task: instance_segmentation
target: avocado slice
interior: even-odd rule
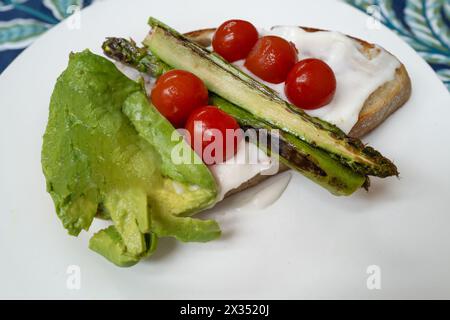
[[[256,118],[297,137],[310,145],[321,149],[337,160],[361,174],[383,177],[398,175],[397,169],[393,163],[371,147],[365,146],[361,141],[349,137],[335,126],[319,119],[309,116],[304,112],[280,98],[274,91],[260,83],[224,60],[219,56],[194,43],[184,36],[156,19],[150,18],[149,23],[153,29],[143,42],[157,57],[172,67],[189,71],[195,74],[204,81],[209,90],[252,114]]]
[[[155,234],[145,234],[146,248],[146,252],[142,255],[134,255],[130,253],[121,236],[121,235],[113,224],[107,228],[99,231],[92,236],[89,242],[89,248],[105,257],[108,260],[120,267],[129,267],[135,265],[143,257],[148,257],[155,251],[158,239]]]
[[[143,253],[146,249],[144,234],[150,231],[150,217],[147,211],[147,195],[145,190],[133,187],[121,190],[116,189],[108,193],[108,195],[104,201],[104,205],[110,214],[116,228],[120,234],[127,249],[130,254],[137,256]]]
[[[138,255],[134,255],[129,253],[125,244],[124,243],[120,234],[117,230],[115,226],[111,226],[96,233],[92,236],[89,242],[89,248],[94,251],[102,255],[107,259],[118,266],[123,267],[129,267],[134,265],[139,262],[140,258]]]

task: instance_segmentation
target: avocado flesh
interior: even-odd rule
[[[359,140],[347,137],[340,129],[320,119],[311,117],[299,109],[280,99],[276,93],[225,61],[220,57],[199,46],[169,27],[151,17],[149,22],[153,29],[143,43],[151,50],[153,54],[172,67],[189,71],[195,74],[204,81],[208,89],[234,104],[251,113],[254,117],[266,122],[273,126],[293,135],[311,145],[321,149],[337,160],[350,167],[361,174],[385,177],[398,174],[395,165],[371,147],[364,146]]]
[[[140,261],[141,256],[137,256],[130,253],[127,247],[124,243],[121,234],[117,231],[116,227],[112,225],[95,233],[91,238],[89,242],[89,248],[94,251],[104,256],[108,260],[120,267],[129,267],[134,265]],[[153,232],[153,234],[145,234],[146,248],[146,253],[142,256],[150,256],[156,248],[158,239]]]
[[[101,230],[93,235],[89,242],[89,248],[94,251],[104,256],[108,260],[120,267],[129,267],[134,265],[140,261],[140,257],[132,254],[129,254],[120,234],[114,226],[109,227]]]
[[[97,212],[101,211],[103,217],[110,217],[114,225],[114,230],[94,235],[91,247],[110,260],[115,260],[118,265],[126,265],[149,255],[151,242],[147,240],[159,235],[176,237],[184,241],[209,241],[220,236],[220,229],[216,221],[206,221],[190,218],[199,228],[186,230],[185,216],[215,203],[217,193],[215,181],[210,171],[202,162],[173,164],[169,156],[173,147],[181,145],[192,159],[199,159],[195,153],[170,124],[149,102],[141,85],[127,78],[110,61],[87,51],[71,54],[68,67],[58,79],[51,98],[48,124],[43,138],[42,165],[47,184],[47,189],[53,199],[58,217],[71,235],[78,235],[83,229],[88,230]]]

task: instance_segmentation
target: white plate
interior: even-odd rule
[[[0,298],[336,298],[450,298],[450,96],[428,65],[410,48],[386,28],[369,30],[366,16],[345,4],[333,1],[269,1],[229,0],[219,6],[207,1],[142,1],[107,1],[98,3],[81,12],[80,29],[71,30],[65,22],[52,29],[21,54],[0,77],[1,186],[0,193]],[[395,161],[401,172],[401,179],[374,180],[370,193],[362,191],[348,198],[336,198],[296,173],[278,202],[266,209],[261,210],[248,206],[239,210],[233,208],[243,195],[219,206],[212,215],[221,223],[224,233],[222,239],[206,244],[181,244],[171,240],[162,241],[159,249],[153,258],[128,269],[117,268],[87,248],[88,236],[85,232],[78,238],[68,236],[57,218],[50,198],[46,191],[40,163],[41,138],[47,121],[49,99],[56,79],[66,65],[69,52],[88,48],[100,54],[100,45],[106,36],[129,36],[141,40],[148,30],[146,23],[150,14],[183,31],[215,26],[229,18],[246,18],[262,28],[280,24],[303,25],[341,31],[382,45],[402,60],[409,71],[413,82],[413,95],[410,101],[372,134],[365,139]],[[368,266],[378,266],[381,273],[381,290],[368,290]],[[68,268],[72,265],[80,266],[81,286],[79,290],[67,288]]]

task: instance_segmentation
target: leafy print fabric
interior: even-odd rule
[[[0,0],[0,73],[5,69],[20,52],[34,41],[39,36],[45,32],[50,28],[73,13],[75,8],[81,8],[92,3],[94,0]]]
[[[373,12],[373,6],[379,9],[379,17],[382,23],[394,31],[411,46],[429,63],[446,86],[450,91],[450,0],[347,0],[346,2],[353,5],[365,12]]]

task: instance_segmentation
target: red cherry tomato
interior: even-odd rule
[[[212,42],[213,49],[216,52],[229,62],[233,62],[245,58],[248,54],[258,39],[258,33],[255,27],[249,22],[242,20],[230,20],[223,23],[215,32]]]
[[[221,163],[235,155],[237,151],[238,144],[242,137],[237,121],[231,116],[214,106],[204,106],[193,111],[186,122],[186,129],[190,135],[190,142],[192,147],[202,158],[205,163],[209,165],[217,163]]]
[[[333,70],[324,61],[317,59],[305,59],[297,63],[290,72],[287,78],[285,86],[285,93],[289,101],[300,108],[310,110],[322,107],[328,104],[334,97],[336,89],[336,79]]]
[[[294,44],[290,43],[284,39],[276,36],[266,36],[259,39],[247,57],[245,63],[245,67],[258,77],[270,83],[279,83],[284,82],[290,70],[297,61],[297,51]]]
[[[171,70],[159,77],[151,93],[151,101],[160,112],[163,115],[177,128],[182,127],[192,110],[198,107],[208,104],[208,92],[206,87],[202,81],[196,76],[189,72],[181,70]]]

